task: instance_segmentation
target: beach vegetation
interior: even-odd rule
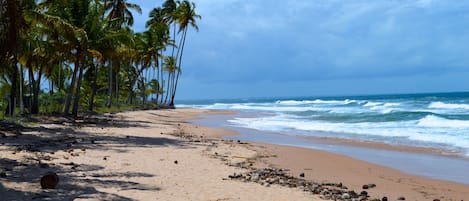
[[[134,14],[143,14],[139,5],[123,0],[0,0],[0,64],[0,110],[4,117],[23,116],[33,114],[58,114],[75,117],[80,113],[102,112],[136,108],[174,108],[178,81],[182,72],[184,48],[189,28],[198,29],[197,22],[202,17],[196,13],[194,2],[186,1],[165,0],[162,5],[152,9],[144,31],[138,33],[132,29],[135,19]]]

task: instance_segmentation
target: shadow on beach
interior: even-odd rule
[[[40,122],[45,126],[32,127],[24,126],[4,121],[0,123],[0,141],[1,145],[0,170],[0,194],[2,200],[23,200],[27,199],[38,200],[71,200],[79,198],[89,198],[101,200],[134,200],[127,197],[123,197],[116,194],[100,191],[103,188],[111,188],[123,190],[154,191],[161,190],[155,185],[150,186],[130,181],[130,178],[139,177],[155,177],[156,175],[139,172],[112,172],[104,171],[105,167],[96,165],[78,164],[73,162],[63,163],[55,163],[52,153],[63,151],[73,154],[73,150],[99,150],[125,152],[124,148],[133,147],[141,147],[174,146],[183,147],[187,146],[182,141],[159,137],[123,136],[112,136],[91,132],[83,132],[76,129],[83,127],[95,127],[95,129],[140,127],[145,128],[148,122],[123,119],[103,115],[103,116],[90,117],[73,121],[63,118],[57,118]],[[56,189],[49,190],[41,189],[40,184],[40,177],[47,172],[55,172],[59,177],[60,181]]]

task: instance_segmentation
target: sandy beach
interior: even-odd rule
[[[391,200],[405,199],[406,200],[469,200],[469,186],[456,183],[409,175],[392,169],[339,155],[317,150],[248,142],[241,142],[223,139],[223,136],[238,134],[232,131],[191,124],[187,120],[196,118],[201,115],[219,114],[224,111],[192,109],[177,109],[175,110],[150,110],[101,115],[75,120],[42,117],[40,121],[32,123],[22,128],[4,126],[1,131],[0,160],[0,190],[1,200],[321,200],[336,194],[341,196],[337,199],[352,200],[353,193],[361,194],[364,190],[368,195],[367,200],[387,198]],[[55,172],[60,179],[56,189],[41,189],[40,182],[41,176],[50,171]],[[261,178],[267,170],[271,172],[271,178]],[[368,189],[361,189],[367,184]]]

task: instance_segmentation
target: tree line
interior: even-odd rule
[[[0,0],[0,95],[2,99],[0,105],[3,113],[10,116],[16,115],[37,114],[41,112],[58,112],[76,117],[79,111],[92,112],[98,108],[109,108],[124,105],[153,105],[163,107],[173,107],[182,65],[187,33],[189,28],[199,29],[196,22],[202,17],[196,13],[194,3],[187,0],[179,1],[167,0],[150,12],[145,31],[135,33],[131,28],[134,22],[133,11],[142,14],[140,5],[130,3],[124,0]]]

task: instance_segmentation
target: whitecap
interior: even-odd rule
[[[469,104],[456,104],[452,103],[436,102],[431,102],[428,107],[428,108],[443,109],[462,109],[469,110]]]
[[[443,128],[441,127],[448,128],[469,128],[469,121],[465,120],[455,120],[447,119],[435,116],[436,115],[428,115],[423,118],[419,120],[418,121],[417,125],[420,126],[428,127],[432,127]]]

